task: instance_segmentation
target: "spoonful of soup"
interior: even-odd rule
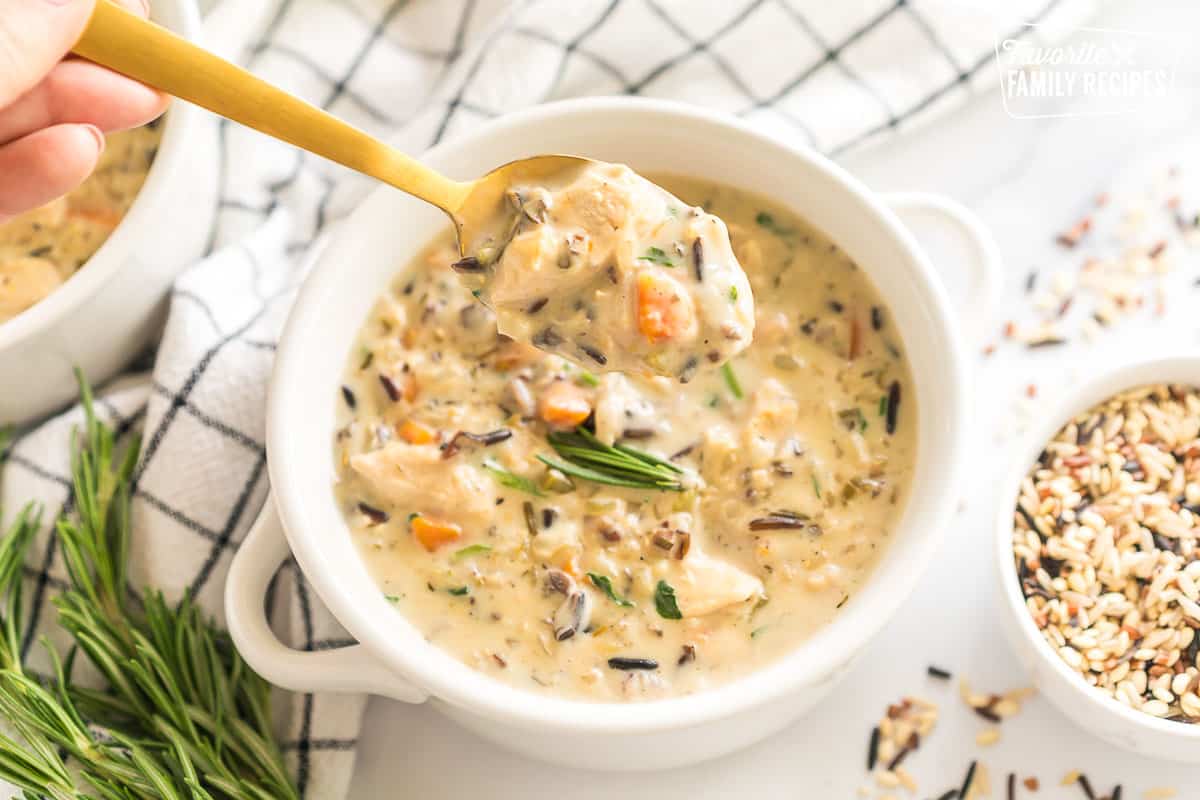
[[[108,0],[99,0],[74,53],[225,117],[390,184],[446,211],[456,227],[461,255],[454,269],[495,312],[500,332],[598,371],[648,372],[687,381],[701,368],[719,365],[750,344],[755,320],[750,286],[733,253],[726,227],[718,218],[682,202],[626,167],[568,155],[542,155],[510,162],[473,181],[454,181],[339,119],[158,26],[129,13]]]

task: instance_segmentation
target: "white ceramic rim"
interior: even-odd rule
[[[297,534],[306,525],[304,496],[288,479],[290,466],[280,457],[267,457],[271,482],[293,555],[322,600],[348,631],[385,665],[440,700],[486,717],[529,727],[550,726],[581,733],[633,734],[666,730],[716,721],[777,700],[846,666],[891,616],[885,612],[908,596],[936,550],[959,493],[966,436],[968,372],[956,320],[941,280],[908,230],[885,204],[853,176],[813,151],[783,141],[728,116],[679,103],[638,98],[602,97],[556,102],[507,115],[424,155],[433,162],[445,151],[465,149],[515,127],[555,123],[557,118],[579,113],[676,115],[700,124],[728,129],[732,134],[753,140],[767,158],[798,159],[845,189],[862,210],[862,222],[904,251],[922,286],[930,310],[930,332],[937,340],[950,381],[935,390],[943,394],[953,418],[938,421],[954,430],[941,453],[917,455],[931,464],[929,489],[944,498],[927,512],[928,527],[906,531],[914,540],[908,560],[885,573],[886,560],[845,607],[838,618],[783,657],[730,683],[692,695],[643,703],[601,703],[565,699],[517,689],[474,670],[421,638],[406,642],[421,650],[405,650],[391,623],[385,625],[355,604],[352,593],[324,571],[318,536]],[[294,421],[287,412],[289,388],[304,386],[305,353],[287,346],[293,323],[310,315],[308,308],[327,301],[328,283],[318,265],[302,287],[277,354],[268,407],[267,434],[268,452],[283,453]]]
[[[1017,450],[1018,454],[1001,489],[996,531],[996,558],[1006,610],[1017,618],[1019,631],[1032,645],[1032,649],[1062,683],[1071,687],[1077,700],[1130,726],[1161,735],[1168,735],[1200,743],[1200,725],[1188,725],[1163,719],[1135,710],[1087,685],[1046,642],[1026,608],[1012,554],[1013,507],[1019,495],[1021,482],[1043,448],[1068,420],[1117,393],[1154,383],[1167,383],[1200,386],[1200,357],[1182,354],[1130,361],[1090,381],[1058,403],[1052,414],[1048,414]]]
[[[158,151],[147,174],[146,180],[123,218],[94,254],[56,290],[35,305],[0,325],[0,350],[12,347],[48,329],[82,305],[105,285],[115,273],[126,266],[145,225],[144,220],[154,213],[154,207],[166,192],[187,190],[174,185],[173,177],[179,164],[191,155],[183,146],[187,139],[187,130],[198,123],[200,110],[187,103],[173,99],[162,120],[163,132]],[[154,19],[188,39],[195,40],[201,28],[200,16],[193,0],[154,0]]]

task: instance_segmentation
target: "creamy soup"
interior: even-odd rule
[[[752,194],[691,180],[664,178],[667,188],[728,222],[733,245],[757,298],[754,342],[719,371],[698,373],[687,385],[666,377],[588,371],[498,333],[494,313],[473,299],[450,268],[458,257],[449,231],[421,253],[374,308],[351,354],[339,398],[335,492],[363,558],[387,599],[433,643],[475,668],[518,687],[601,701],[652,699],[695,692],[739,677],[785,654],[831,620],[868,578],[901,515],[914,465],[916,425],[911,378],[897,329],[868,277],[831,241],[787,211]]]
[[[156,153],[161,133],[157,123],[137,129],[110,134],[96,170],[83,184],[66,196],[0,224],[0,324],[45,298],[80,268],[101,246],[123,217],[143,183]]]
[[[482,241],[468,243],[467,252],[475,254],[456,261],[453,267],[494,311],[499,332],[599,372],[616,371],[666,375],[685,382],[706,368],[711,370],[748,346],[753,336],[754,310],[751,287],[735,256],[724,221],[699,207],[691,206],[623,165],[595,162],[537,186],[514,186],[508,193],[509,206]]]

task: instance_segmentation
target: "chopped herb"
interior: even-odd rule
[[[822,498],[820,482],[814,472],[811,477],[812,483],[813,488],[817,498],[820,499]]]
[[[481,290],[477,289],[473,289],[471,292],[472,296],[477,299],[480,299],[482,294]]]
[[[619,606],[624,607],[634,607],[637,605],[628,599],[620,596],[616,593],[612,585],[611,579],[607,576],[589,572],[587,575],[592,584],[605,593],[609,599]]]
[[[781,226],[774,218],[771,214],[764,211],[758,213],[755,219],[757,224],[765,229],[778,236],[785,237],[791,236],[795,233],[794,229]]]
[[[486,554],[492,550],[492,546],[482,543],[477,543],[462,548],[454,552],[452,556],[452,560],[457,561],[477,555]]]
[[[415,512],[411,512],[407,517],[407,521],[410,523],[415,519],[421,515]]]
[[[678,218],[678,208],[672,205],[667,207],[667,211],[669,215],[673,218]]]
[[[388,594],[384,594],[385,599],[390,602],[395,603],[399,602],[401,598],[399,595]]]
[[[445,589],[448,593],[454,596],[466,596],[469,592],[469,588],[466,586],[460,586],[458,587],[452,587]]]
[[[856,407],[851,409],[845,409],[838,412],[838,417],[848,430],[852,430],[858,429],[861,433],[867,429],[868,425],[866,417],[860,408]]]
[[[496,479],[501,485],[537,496],[542,496],[543,492],[529,479],[511,472],[505,469],[494,461],[488,459],[483,462],[483,467],[493,474]]]
[[[538,536],[538,530],[532,502],[528,501],[524,501],[522,506],[524,519],[526,523],[527,529],[531,536]]]
[[[363,357],[359,369],[364,370],[368,368],[371,364],[373,362],[374,354],[371,350],[364,348],[363,351]]]
[[[769,626],[764,625],[751,631],[750,638],[755,639],[760,635],[767,630]]]
[[[739,400],[744,398],[744,393],[730,362],[727,362],[721,366],[721,372],[725,382],[729,390],[734,397]]]
[[[661,491],[682,491],[681,476],[683,469],[665,460],[622,444],[604,445],[586,428],[580,427],[571,433],[552,433],[546,438],[565,463],[539,455],[538,459],[548,466],[570,475],[601,484]]]
[[[716,394],[712,394],[706,404],[711,408],[716,408],[719,404],[719,398]]]
[[[665,251],[658,247],[651,246],[647,251],[645,255],[640,256],[640,260],[644,260],[670,268],[674,268],[676,265],[667,255]]]
[[[880,397],[878,408],[878,416],[883,417],[887,416],[889,402],[888,401],[888,395],[884,395]]]
[[[678,607],[674,588],[664,580],[658,580],[655,591],[655,604],[658,614],[665,619],[677,620],[682,619],[682,615]]]
[[[736,302],[739,296],[737,286],[731,284],[728,295],[731,302]]]
[[[600,381],[598,377],[592,373],[586,370],[581,370],[576,376],[576,381],[581,384],[591,387],[596,387],[600,385]]]

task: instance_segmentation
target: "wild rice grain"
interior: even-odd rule
[[[978,761],[972,761],[966,773],[958,793],[959,800],[966,800],[975,778],[978,765]]]
[[[878,758],[878,752],[880,737],[880,728],[876,725],[872,730],[870,735],[867,759],[867,770],[870,771],[874,769]]]

